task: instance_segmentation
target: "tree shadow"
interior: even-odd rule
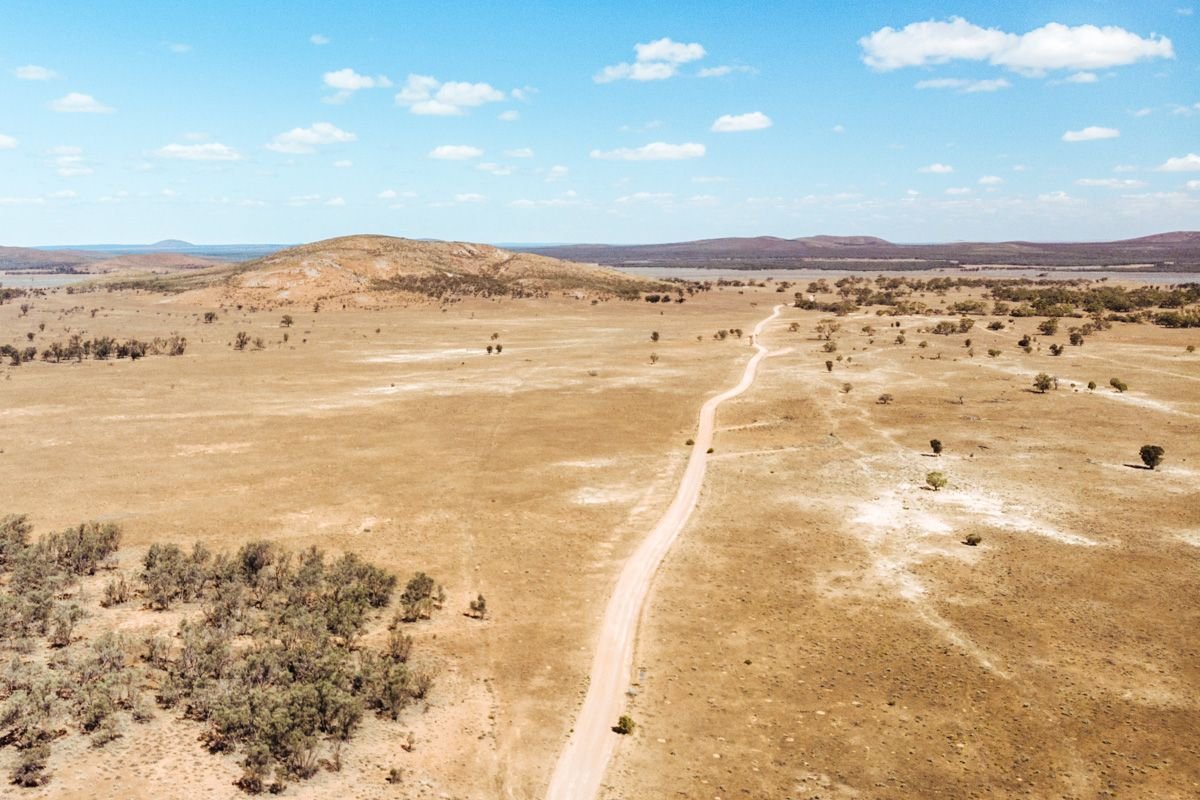
[[[1123,466],[1134,469],[1145,470],[1153,470],[1153,468],[1142,464],[1125,463]]]

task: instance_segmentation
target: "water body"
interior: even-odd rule
[[[154,253],[164,253],[213,258],[231,262],[240,262],[266,256],[291,246],[284,244],[229,244],[165,246],[108,244],[61,246],[40,246],[33,249],[46,250],[69,250],[95,252],[115,256]]]
[[[621,271],[658,279],[715,280],[722,278],[760,281],[772,277],[775,281],[808,282],[824,279],[831,284],[844,277],[856,276],[925,279],[940,277],[1029,279],[1034,280],[1106,280],[1155,285],[1167,285],[1183,283],[1200,283],[1200,273],[1162,272],[1135,272],[1127,270],[1084,270],[1043,268],[1021,269],[992,269],[964,270],[940,269],[897,271],[790,269],[755,269],[743,270],[723,268],[706,269],[689,267],[677,268],[654,266],[626,265],[616,268]]]

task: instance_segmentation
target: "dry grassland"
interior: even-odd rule
[[[1194,797],[1200,790],[1200,611],[1200,497],[1200,356],[1183,352],[1197,333],[1119,324],[1056,357],[1014,346],[1036,319],[993,333],[975,325],[973,359],[958,337],[917,334],[925,319],[901,318],[908,343],[896,346],[890,318],[843,317],[834,372],[812,330],[825,315],[788,309],[762,339],[772,351],[752,389],[720,410],[715,451],[700,506],[660,572],[641,634],[631,708],[639,728],[621,743],[604,798]],[[750,328],[787,294],[725,288],[677,305],[556,300],[485,302],[379,311],[297,310],[285,345],[278,312],[226,312],[206,326],[200,309],[150,295],[95,294],[38,298],[26,319],[12,303],[0,307],[3,342],[47,323],[37,342],[66,338],[63,329],[142,338],[178,331],[190,340],[185,356],[0,368],[0,513],[29,513],[39,532],[98,517],[124,525],[123,564],[131,568],[151,541],[201,542],[225,550],[255,538],[357,553],[405,578],[420,568],[446,585],[450,602],[433,620],[412,625],[419,651],[441,669],[429,702],[390,724],[368,716],[338,775],[324,772],[287,790],[290,797],[538,798],[584,692],[593,631],[621,563],[666,506],[682,469],[696,412],[705,397],[734,383],[751,351],[742,340],[713,341],[717,328]],[[236,757],[208,755],[197,741],[200,728],[164,711],[100,750],[74,734],[55,744],[50,785],[18,796],[83,798],[238,797]],[[86,626],[172,629],[172,618],[141,610],[103,611],[92,601]],[[1144,443],[1166,447],[1166,463],[1156,472],[1128,467]],[[1062,376],[1061,388],[1043,395],[1026,391],[1039,370]],[[229,347],[238,330],[268,340],[263,351]],[[462,615],[477,592],[489,599],[485,623]],[[940,493],[921,488],[934,468],[950,479]],[[399,787],[383,781],[393,765],[406,774]],[[926,455],[931,437],[946,443],[943,456]],[[405,731],[417,736],[413,753],[397,746]],[[1131,386],[1124,396],[1107,387],[1115,375]],[[959,544],[968,531],[983,535],[980,547]],[[484,353],[495,331],[504,353]],[[13,751],[2,749],[0,771],[9,772]]]

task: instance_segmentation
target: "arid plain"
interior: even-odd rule
[[[1196,332],[1118,323],[1054,358],[1043,335],[1027,355],[1015,343],[1039,318],[948,336],[919,332],[947,316],[877,317],[870,309],[839,318],[833,354],[814,331],[830,314],[787,307],[760,340],[770,350],[751,389],[722,407],[702,500],[658,576],[639,636],[629,707],[638,727],[620,742],[603,798],[1194,797],[1200,790],[1200,665],[1195,598],[1200,592],[1200,357]],[[679,304],[545,298],[354,310],[302,306],[253,312],[146,293],[57,293],[0,306],[0,332],[42,343],[77,331],[126,337],[187,336],[184,356],[0,367],[0,512],[28,514],[40,532],[95,518],[123,525],[121,568],[132,571],[151,542],[203,543],[223,551],[255,539],[357,553],[404,578],[421,569],[446,586],[446,607],[411,627],[418,658],[438,669],[432,692],[393,723],[368,714],[340,770],[289,785],[288,796],[530,798],[541,796],[586,688],[596,626],[620,567],[669,502],[683,469],[701,403],[736,382],[752,351],[744,337],[713,338],[718,329],[750,329],[792,294],[767,286],[714,288]],[[208,754],[197,740],[202,726],[162,710],[99,750],[74,733],[55,745],[50,782],[27,797],[239,797],[237,756]],[[100,609],[97,584],[84,582],[82,629],[172,630],[178,618],[139,608]],[[1139,470],[1138,447],[1153,442],[1167,451],[1159,470]],[[488,597],[487,620],[463,614],[478,592]],[[1058,390],[1031,392],[1038,371],[1059,376]],[[264,340],[263,350],[230,347],[239,331]],[[931,470],[945,472],[946,489],[922,488]],[[977,296],[977,290],[954,290],[931,305]]]

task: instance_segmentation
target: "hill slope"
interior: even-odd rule
[[[593,265],[574,263],[532,254],[516,253],[487,245],[456,242],[422,241],[375,235],[358,235],[320,241],[289,248],[262,258],[227,267],[196,271],[165,277],[119,281],[109,285],[173,292],[200,291],[204,300],[264,306],[311,303],[332,298],[367,306],[399,302],[414,298],[448,300],[471,296],[494,297],[531,297],[559,293],[608,296],[631,296],[643,291],[663,291],[667,284]]]
[[[896,244],[871,236],[815,236],[792,239],[773,237],[736,237],[647,245],[615,245],[593,244],[527,248],[528,252],[617,266],[637,264],[670,267],[896,269],[919,269],[998,264],[1037,266],[1067,266],[1149,264],[1180,271],[1200,271],[1200,232],[1179,231],[1114,242],[1048,243],[1018,241],[998,242],[963,242],[932,244]]]

